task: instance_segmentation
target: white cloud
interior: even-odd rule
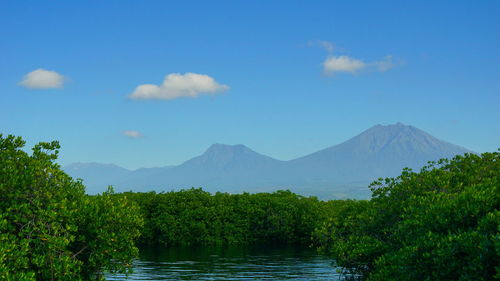
[[[330,42],[326,41],[319,40],[315,40],[313,41],[309,41],[307,45],[310,47],[318,46],[326,50],[327,52],[332,53],[334,50],[334,44]]]
[[[142,134],[140,132],[133,130],[126,130],[122,132],[122,134],[130,138],[138,138],[142,137]]]
[[[334,74],[338,72],[348,72],[354,74],[358,71],[363,69],[367,67],[367,64],[360,60],[356,59],[346,56],[329,56],[323,63],[324,72],[327,74]]]
[[[322,64],[324,74],[329,75],[333,75],[337,73],[349,73],[355,75],[362,71],[374,72],[372,71],[384,72],[393,68],[401,64],[401,62],[394,62],[392,55],[387,55],[381,60],[368,62],[345,55],[337,55],[337,53],[343,49],[340,49],[331,42],[319,40],[312,40],[307,43],[307,46],[312,47],[320,47],[326,50],[329,54]]]
[[[133,99],[163,99],[168,100],[183,97],[195,98],[203,94],[214,94],[228,90],[229,86],[217,83],[212,77],[203,74],[189,73],[182,74],[178,73],[173,73],[166,75],[163,82],[161,85],[147,84],[139,85],[129,97]]]
[[[64,83],[64,76],[54,71],[47,70],[39,68],[25,75],[19,85],[32,89],[41,89],[58,88],[62,88]]]
[[[332,75],[336,73],[343,72],[347,72],[352,74],[356,74],[362,70],[384,72],[397,66],[398,64],[393,61],[393,58],[390,54],[383,59],[379,61],[369,62],[365,62],[361,60],[346,56],[329,56],[323,63],[324,73]]]
[[[393,58],[390,54],[383,59],[383,60],[375,62],[373,64],[377,69],[378,71],[383,72],[395,67],[396,65],[397,64],[393,62]]]

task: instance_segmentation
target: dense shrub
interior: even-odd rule
[[[67,176],[54,161],[57,157],[59,146],[57,142],[39,144],[34,147],[32,156],[22,150],[25,143],[21,138],[10,136],[0,137],[0,280],[100,280],[104,270],[126,272],[130,267],[130,263],[137,251],[133,241],[139,236],[142,220],[135,205],[124,198],[118,198],[107,192],[101,195],[92,197],[85,195],[83,185]]]
[[[316,232],[316,237],[320,241],[322,250],[332,255],[340,266],[345,267],[347,272],[362,280],[491,280],[499,277],[499,263],[500,237],[499,233],[500,179],[499,152],[479,155],[469,154],[431,164],[417,173],[405,169],[399,177],[376,182],[371,185],[374,197],[367,203],[355,202],[348,203],[338,211],[338,215],[325,222],[322,228]]]
[[[200,189],[194,189],[163,193],[129,193],[114,194],[111,189],[100,195],[90,196],[85,194],[83,185],[67,176],[54,161],[57,157],[59,146],[57,142],[37,144],[30,155],[22,150],[25,143],[21,138],[0,136],[0,280],[102,280],[104,271],[129,272],[132,260],[138,251],[134,244],[139,235],[141,244],[184,245],[220,245],[280,243],[309,245],[314,242],[324,253],[332,255],[338,265],[353,279],[378,281],[383,280],[489,280],[500,277],[499,259],[500,245],[500,174],[499,153],[469,154],[430,164],[417,173],[405,169],[399,177],[377,181],[372,184],[373,198],[369,201],[341,200],[323,202],[314,197],[303,197],[288,191],[278,191],[274,193],[242,194],[217,193],[213,195]]]
[[[326,216],[325,210],[326,203],[318,200],[314,197],[309,198],[300,196],[288,191],[278,191],[274,193],[240,194],[217,193],[213,195],[200,189],[191,189],[174,192],[160,193],[125,193],[124,195],[139,203],[146,224],[140,241],[145,244],[184,245],[214,245],[268,243],[307,244],[311,243],[311,235],[314,230]]]

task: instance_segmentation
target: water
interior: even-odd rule
[[[138,260],[134,264],[134,273],[127,277],[123,275],[107,275],[106,280],[233,280],[306,280],[311,281],[342,280],[332,265],[332,260],[327,257],[317,254],[314,250],[294,247],[240,247],[210,248],[204,247],[202,248],[157,248],[143,249]]]

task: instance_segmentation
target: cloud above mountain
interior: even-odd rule
[[[335,46],[332,42],[319,40],[314,41],[309,41],[307,46],[312,47],[316,46],[322,48],[328,52],[328,57],[322,62],[324,75],[334,75],[338,73],[349,73],[355,75],[363,71],[371,71],[384,72],[395,67],[398,63],[394,62],[392,55],[386,55],[382,60],[368,62],[360,59],[345,55],[337,55],[338,51],[343,49]]]
[[[346,56],[329,56],[323,63],[323,69],[326,74],[332,74],[340,72],[349,72],[347,73],[355,74],[362,69],[366,68],[366,64],[363,61]]]
[[[142,135],[139,131],[133,130],[124,130],[126,131],[122,131],[122,134],[127,137],[132,138],[138,138],[142,137]]]
[[[186,74],[174,73],[166,75],[162,84],[160,85],[148,84],[144,84],[137,86],[133,93],[129,95],[129,98],[134,99],[153,99],[168,100],[185,97],[191,98],[195,98],[201,95],[214,95],[225,91],[229,89],[229,86],[221,84],[215,81],[215,79],[207,75],[187,72]]]
[[[308,48],[309,47],[318,47],[322,48],[328,52],[331,53],[336,49],[333,43],[328,41],[318,40],[312,40],[307,43]]]
[[[28,73],[24,76],[22,81],[19,82],[19,85],[32,89],[43,89],[58,88],[62,88],[64,83],[64,76],[54,71],[53,71],[40,68]]]
[[[393,57],[392,55],[388,55],[384,57],[384,59],[377,61],[371,63],[371,66],[376,68],[376,70],[380,72],[384,72],[391,69],[395,67],[401,63],[394,62]]]
[[[347,56],[336,56],[330,55],[323,63],[323,67],[324,73],[328,75],[332,75],[338,73],[345,72],[353,74],[356,74],[363,70],[372,71],[384,72],[395,67],[397,65],[393,61],[393,57],[389,55],[385,57],[381,60],[372,62],[367,62]]]

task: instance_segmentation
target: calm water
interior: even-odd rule
[[[141,252],[141,256],[134,264],[134,273],[126,277],[122,275],[108,275],[106,280],[243,280],[337,280],[341,280],[332,264],[332,260],[317,254],[314,250],[301,248],[284,247],[210,248],[190,248],[146,249]]]

